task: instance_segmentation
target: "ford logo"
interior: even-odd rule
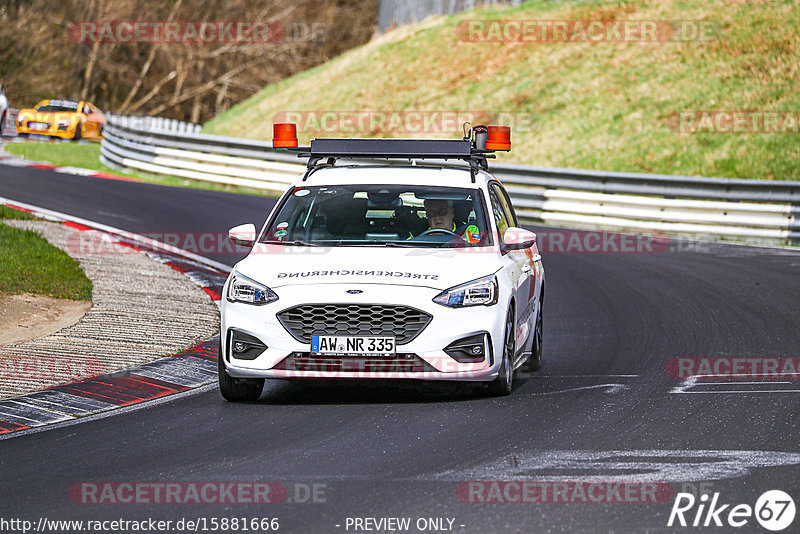
[[[353,289],[345,291],[349,294],[360,294],[364,292],[362,290],[354,289]]]

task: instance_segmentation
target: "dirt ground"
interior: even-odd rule
[[[48,335],[78,322],[92,306],[91,301],[78,301],[26,294],[20,295],[0,295],[0,346],[16,344]]]

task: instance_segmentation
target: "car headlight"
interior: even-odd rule
[[[238,273],[234,272],[229,283],[227,293],[227,300],[231,302],[240,302],[257,305],[267,304],[278,300],[278,295],[268,287]]]
[[[495,304],[498,298],[498,284],[494,275],[490,275],[447,289],[432,299],[438,304],[450,307],[463,307],[481,305],[489,306]]]

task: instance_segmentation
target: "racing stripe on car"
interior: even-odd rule
[[[125,371],[56,386],[40,391],[0,401],[0,434],[6,434],[54,423],[72,420],[122,407],[137,404],[212,383],[217,380],[217,356],[218,336],[174,355],[141,365]]]

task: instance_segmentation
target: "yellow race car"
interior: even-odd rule
[[[91,139],[100,139],[103,127],[106,122],[104,114],[94,105],[85,101],[63,100],[41,100],[34,108],[21,109],[18,113],[16,127],[18,135],[36,134],[77,140],[82,138]]]

